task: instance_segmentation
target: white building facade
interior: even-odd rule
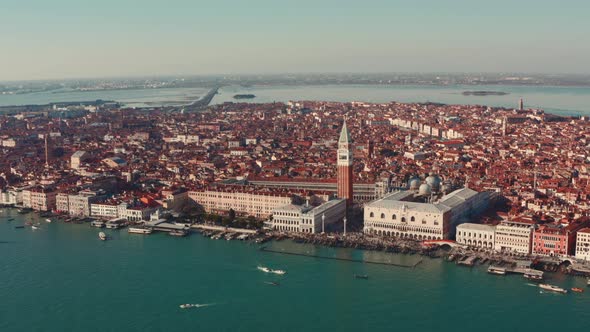
[[[487,206],[491,195],[488,191],[479,193],[468,188],[462,188],[443,196],[439,200],[432,203],[416,200],[418,196],[414,191],[402,191],[387,195],[381,199],[366,204],[364,210],[364,233],[385,236],[389,236],[421,240],[437,240],[448,239],[454,236],[457,225],[482,212]]]
[[[190,199],[203,206],[206,212],[213,213],[228,213],[231,208],[238,214],[249,215],[259,218],[266,218],[270,216],[275,208],[286,205],[291,204],[291,196],[275,194],[250,192],[205,190],[203,191],[189,191],[188,195]]]
[[[488,249],[494,249],[495,241],[495,226],[479,224],[469,223],[464,223],[457,226],[456,237],[456,242],[467,246]]]
[[[512,252],[524,254],[530,254],[532,243],[532,236],[534,228],[534,224],[512,221],[504,221],[496,226],[495,239],[494,247],[497,252]]]
[[[577,232],[576,241],[575,257],[586,261],[590,261],[590,228],[583,228]]]
[[[313,233],[321,233],[323,229],[334,223],[342,222],[346,215],[346,201],[342,199],[334,199],[316,207],[305,205],[300,206],[291,204],[279,207],[273,210],[272,219],[266,222],[265,226],[275,230],[290,232]]]

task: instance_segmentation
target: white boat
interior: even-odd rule
[[[128,232],[128,233],[141,234],[150,234],[152,233],[152,229],[148,228],[138,227],[129,227]]]
[[[101,228],[105,227],[105,223],[103,221],[97,220],[95,220],[91,222],[91,226],[94,227]]]
[[[32,225],[32,229],[35,230],[41,229],[37,226],[33,225]]]
[[[532,269],[526,269],[523,275],[524,278],[535,281],[539,281],[543,280],[543,275],[544,275],[542,271],[540,271]]]
[[[270,273],[271,271],[272,270],[266,267],[260,266],[258,266],[257,269],[266,273]]]
[[[282,270],[271,270],[270,272],[275,274],[282,275],[286,274],[286,271]]]
[[[47,222],[50,223],[52,222],[52,220],[48,218],[44,220]]]
[[[546,284],[539,284],[539,287],[542,289],[555,292],[566,294],[567,292],[568,291],[564,289],[554,285]]]
[[[103,232],[99,232],[98,237],[99,235],[100,240],[104,241],[107,240],[107,235]]]
[[[590,286],[590,277],[587,281],[587,286]]]
[[[501,267],[498,267],[490,266],[487,271],[488,273],[498,275],[506,275],[506,269]]]
[[[212,304],[181,304],[179,307],[182,309],[196,308],[205,307],[210,305]]]

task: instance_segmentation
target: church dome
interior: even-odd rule
[[[418,189],[420,185],[420,179],[415,176],[414,176],[409,180],[408,185],[410,189],[411,190],[418,190]]]
[[[421,185],[420,185],[419,189],[418,194],[422,196],[429,196],[431,193],[431,187],[429,184],[425,183]]]
[[[437,175],[431,173],[426,179],[426,182],[433,190],[438,191],[440,187],[442,181],[440,177]]]

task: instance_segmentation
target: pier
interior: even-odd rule
[[[191,228],[211,231],[226,232],[240,233],[247,234],[255,234],[258,232],[255,230],[237,228],[218,226],[212,225],[196,224],[192,224]]]
[[[415,264],[410,265],[400,264],[388,262],[380,262],[363,260],[359,259],[345,258],[324,256],[302,253],[275,250],[266,248],[267,247],[263,247],[259,249],[264,252],[274,253],[287,255],[298,256],[323,259],[343,261],[361,263],[380,265],[384,265],[400,267],[405,268],[414,268],[422,263],[422,259],[418,260]]]

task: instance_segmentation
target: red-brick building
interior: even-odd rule
[[[351,137],[347,127],[346,122],[344,122],[340,135],[338,143],[337,158],[337,194],[338,198],[346,199],[349,206],[352,204],[353,198],[353,153],[351,143]]]
[[[573,256],[574,254],[577,231],[588,225],[588,220],[577,220],[566,225],[559,223],[554,223],[541,225],[533,232],[533,244],[532,253],[534,254],[552,256]]]

